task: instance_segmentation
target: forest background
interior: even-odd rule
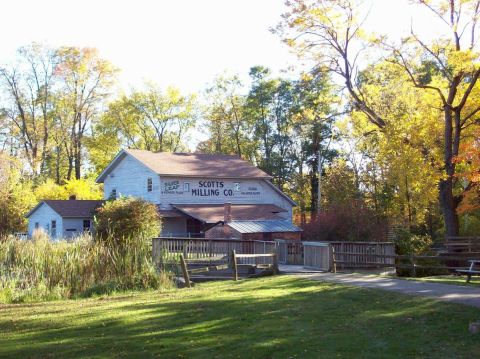
[[[241,74],[220,73],[199,93],[184,93],[174,87],[162,88],[151,80],[130,90],[118,91],[116,85],[120,70],[95,49],[66,46],[55,47],[34,43],[19,48],[16,59],[0,67],[1,102],[0,123],[0,233],[25,231],[25,215],[40,199],[67,199],[73,194],[79,199],[102,199],[102,190],[93,180],[123,147],[155,151],[221,153],[238,155],[271,175],[273,183],[297,202],[295,221],[302,226],[310,239],[380,240],[385,238],[389,227],[401,228],[439,240],[445,235],[478,235],[480,231],[479,174],[480,74],[477,27],[480,2],[471,0],[443,1],[412,1],[411,6],[427,9],[438,31],[434,38],[422,39],[412,27],[409,36],[393,39],[378,31],[372,32],[363,26],[368,13],[361,2],[352,0],[296,0],[286,2],[284,15],[272,30],[299,58],[298,65],[288,69],[279,77],[266,67],[254,64],[248,70],[248,80]]]

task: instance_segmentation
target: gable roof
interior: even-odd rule
[[[88,218],[92,217],[95,213],[96,209],[100,208],[105,201],[101,200],[43,200],[28,213],[25,217],[30,217],[42,204],[46,204],[50,207],[62,217],[65,218]]]
[[[131,156],[158,175],[167,176],[197,177],[218,178],[250,178],[269,179],[272,177],[267,174],[253,165],[237,156],[218,154],[180,153],[154,152],[144,150],[128,149],[124,149],[118,154],[99,176],[95,182],[103,183],[106,177],[125,156]]]
[[[303,232],[300,228],[289,222],[285,220],[265,220],[263,221],[234,221],[227,223],[228,226],[239,232],[243,234],[248,233],[268,233],[291,232]]]
[[[288,212],[284,209],[272,204],[231,204],[231,214],[232,220],[265,220],[281,219],[283,218],[276,213],[283,212]],[[171,204],[174,208],[183,213],[204,223],[216,223],[224,220],[225,204]]]

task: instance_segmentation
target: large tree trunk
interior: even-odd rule
[[[442,213],[444,218],[445,226],[445,232],[446,236],[459,236],[459,221],[458,216],[456,211],[456,207],[457,207],[455,198],[453,195],[453,182],[451,177],[440,181],[439,186],[439,190],[440,202]]]
[[[446,178],[440,180],[439,185],[439,200],[445,224],[445,232],[446,236],[459,236],[459,223],[458,216],[456,211],[457,205],[453,192],[453,180],[455,172],[455,163],[453,163],[453,159],[458,153],[459,138],[460,134],[460,129],[457,124],[454,132],[452,112],[450,108],[445,107],[444,112],[444,165]]]

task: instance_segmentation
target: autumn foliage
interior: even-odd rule
[[[319,214],[309,223],[303,226],[305,240],[318,241],[385,241],[387,234],[387,228],[385,219],[378,216],[360,200],[352,200],[352,202],[328,206],[330,207]]]
[[[461,149],[462,149],[461,155],[457,156],[455,161],[459,170],[457,177],[462,180],[465,188],[458,210],[459,214],[471,212],[477,209],[480,209],[480,131],[477,131],[472,139],[464,144]]]

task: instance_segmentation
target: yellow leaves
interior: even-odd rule
[[[53,199],[58,200],[65,200],[73,195],[80,200],[96,200],[104,198],[102,188],[90,179],[81,179],[77,180],[75,179],[67,181],[65,185],[58,185],[52,179],[47,179],[46,181],[37,187],[34,191],[35,196],[39,200]]]

